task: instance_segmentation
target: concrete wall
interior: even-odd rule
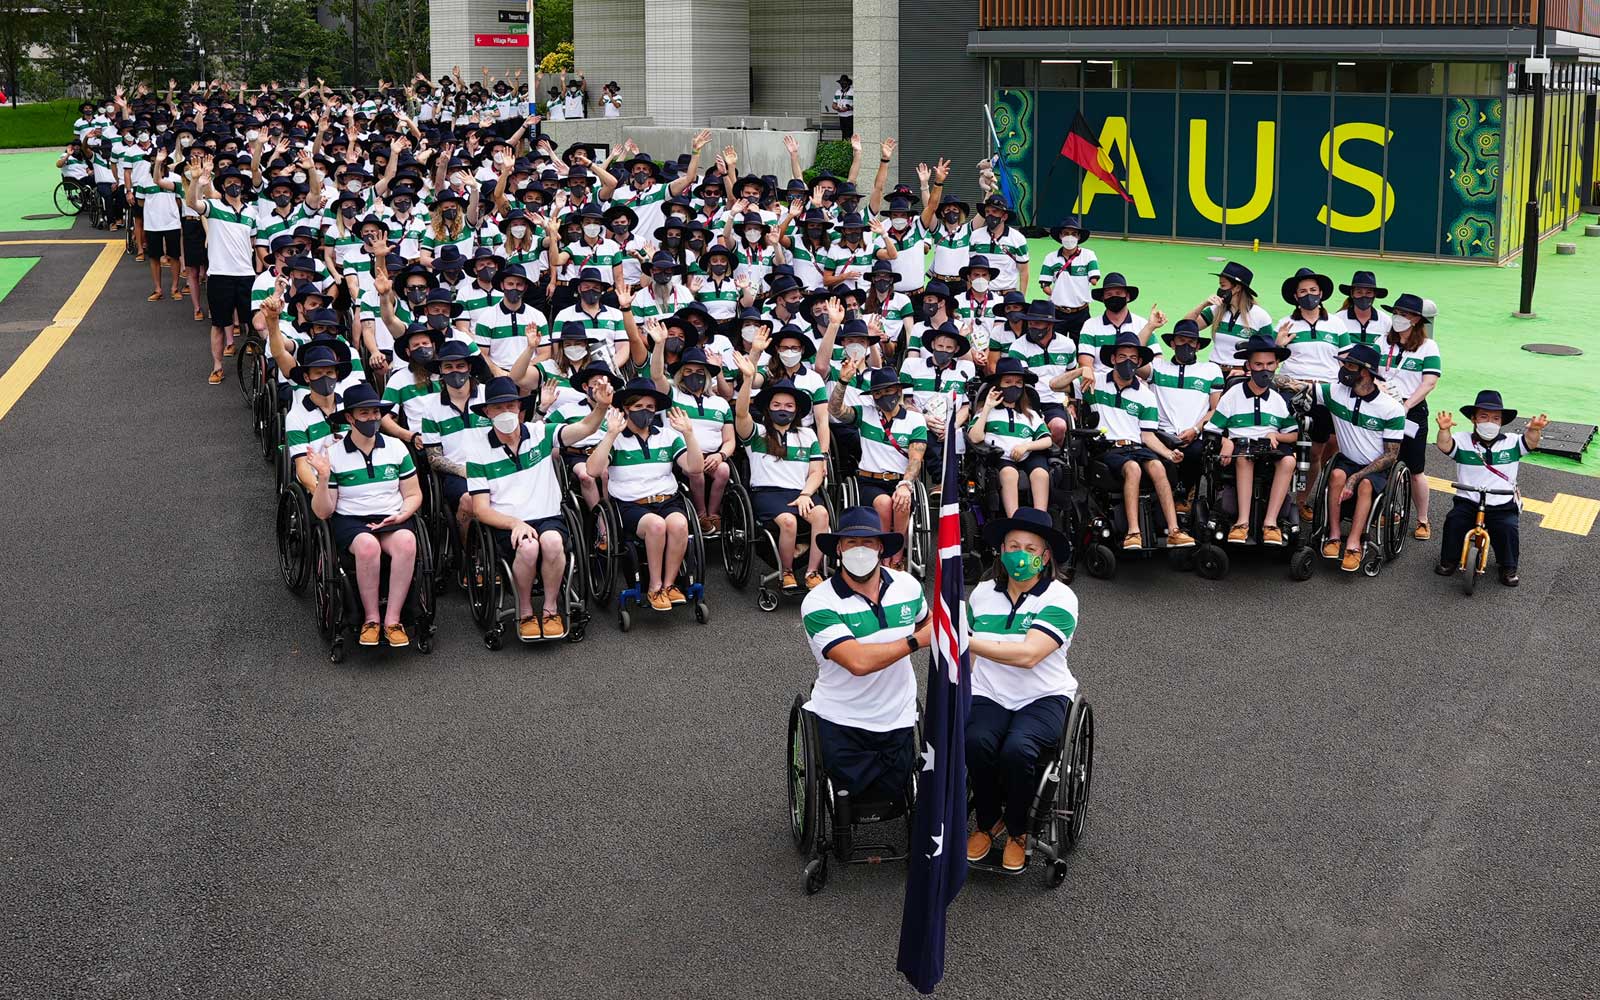
[[[509,76],[514,69],[524,69],[524,83],[528,78],[527,66],[530,49],[526,47],[478,47],[473,44],[475,34],[505,34],[507,26],[498,22],[498,10],[526,10],[524,0],[430,0],[430,77],[436,80],[458,64],[464,81],[481,80],[480,68],[487,67],[495,77]]]
[[[750,0],[751,110],[758,114],[796,114],[812,117],[818,116],[818,76],[836,77],[843,72],[849,72],[852,61],[852,21],[854,6],[850,0],[814,0],[804,6],[803,18],[797,19],[795,4],[790,0]]]
[[[600,104],[601,89],[606,82],[614,80],[621,85],[624,115],[643,116],[647,109],[647,85],[645,67],[645,0],[578,0],[573,7],[576,68],[585,74],[589,87],[589,113],[595,115],[604,114]]]
[[[558,153],[579,140],[614,147],[630,137],[648,155],[659,161],[674,159],[690,150],[692,138],[699,130],[699,126],[660,126],[647,119],[588,119],[581,121],[543,123],[542,129],[555,143]],[[785,133],[774,130],[729,130],[715,129],[711,143],[702,154],[702,167],[709,167],[716,154],[729,145],[734,146],[739,156],[738,174],[775,175],[782,185],[792,176],[787,153],[782,141]],[[808,168],[814,160],[818,138],[815,132],[792,133],[798,144],[802,168]]]
[[[738,115],[749,112],[749,0],[645,0],[647,112],[657,123],[688,126],[708,121],[714,115]]]
[[[896,135],[899,130],[900,68],[900,17],[899,0],[856,0],[852,42],[855,101],[854,131],[863,139],[862,184],[870,184],[871,172],[877,169],[877,148],[883,139]],[[889,169],[888,184],[893,185],[900,176],[901,159],[897,154]],[[914,177],[914,164],[913,168],[904,172],[908,179]]]

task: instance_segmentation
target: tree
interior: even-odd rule
[[[550,53],[564,43],[570,48],[573,38],[573,0],[537,0],[533,14],[536,51],[536,55],[541,62]]]
[[[540,75],[558,74],[562,72],[571,72],[574,68],[574,50],[571,42],[563,42],[541,59],[539,65],[539,71]]]
[[[26,0],[0,0],[0,67],[7,92],[13,104],[20,99],[22,92],[22,70],[29,46],[42,29],[41,19],[43,15],[37,10],[37,4]]]
[[[223,78],[256,84],[304,77],[333,76],[343,35],[316,22],[314,8],[304,0],[196,0],[191,10],[194,35],[212,63],[220,67]]]
[[[86,82],[97,95],[110,95],[119,84],[130,82],[155,67],[165,68],[189,49],[187,7],[179,0],[50,0],[42,40],[48,47],[52,66],[68,80]]]

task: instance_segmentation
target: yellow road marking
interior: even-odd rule
[[[1545,501],[1523,496],[1523,510],[1542,516],[1540,526],[1546,529],[1587,537],[1600,513],[1600,500],[1557,492],[1552,500]],[[1430,489],[1447,494],[1455,493],[1450,487],[1430,477]]]
[[[104,288],[124,252],[122,241],[78,241],[103,243],[103,248],[83,278],[46,328],[40,332],[0,379],[0,419],[4,418],[75,331]]]
[[[28,240],[8,240],[0,241],[0,246],[60,245],[112,245],[125,246],[125,241],[121,240],[89,239],[32,239]]]

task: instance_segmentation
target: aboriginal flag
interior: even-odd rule
[[[1076,114],[1059,154],[1080,166],[1090,174],[1100,179],[1125,201],[1132,202],[1131,198],[1120,181],[1114,176],[1110,159],[1093,134],[1081,111]]]

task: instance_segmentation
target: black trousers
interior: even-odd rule
[[[1041,697],[1014,712],[983,696],[973,696],[966,726],[966,757],[978,829],[988,831],[1003,815],[1008,833],[1014,837],[1028,834],[1027,817],[1037,786],[1037,769],[1042,757],[1057,747],[1071,702],[1064,695]]]
[[[1515,503],[1485,507],[1485,525],[1497,565],[1504,571],[1518,568],[1520,551],[1519,509]],[[1475,504],[1457,496],[1445,520],[1441,540],[1440,561],[1441,565],[1458,566],[1465,537],[1476,521]]]
[[[853,114],[849,115],[843,115],[841,114],[838,118],[842,139],[849,141],[853,134]]]

